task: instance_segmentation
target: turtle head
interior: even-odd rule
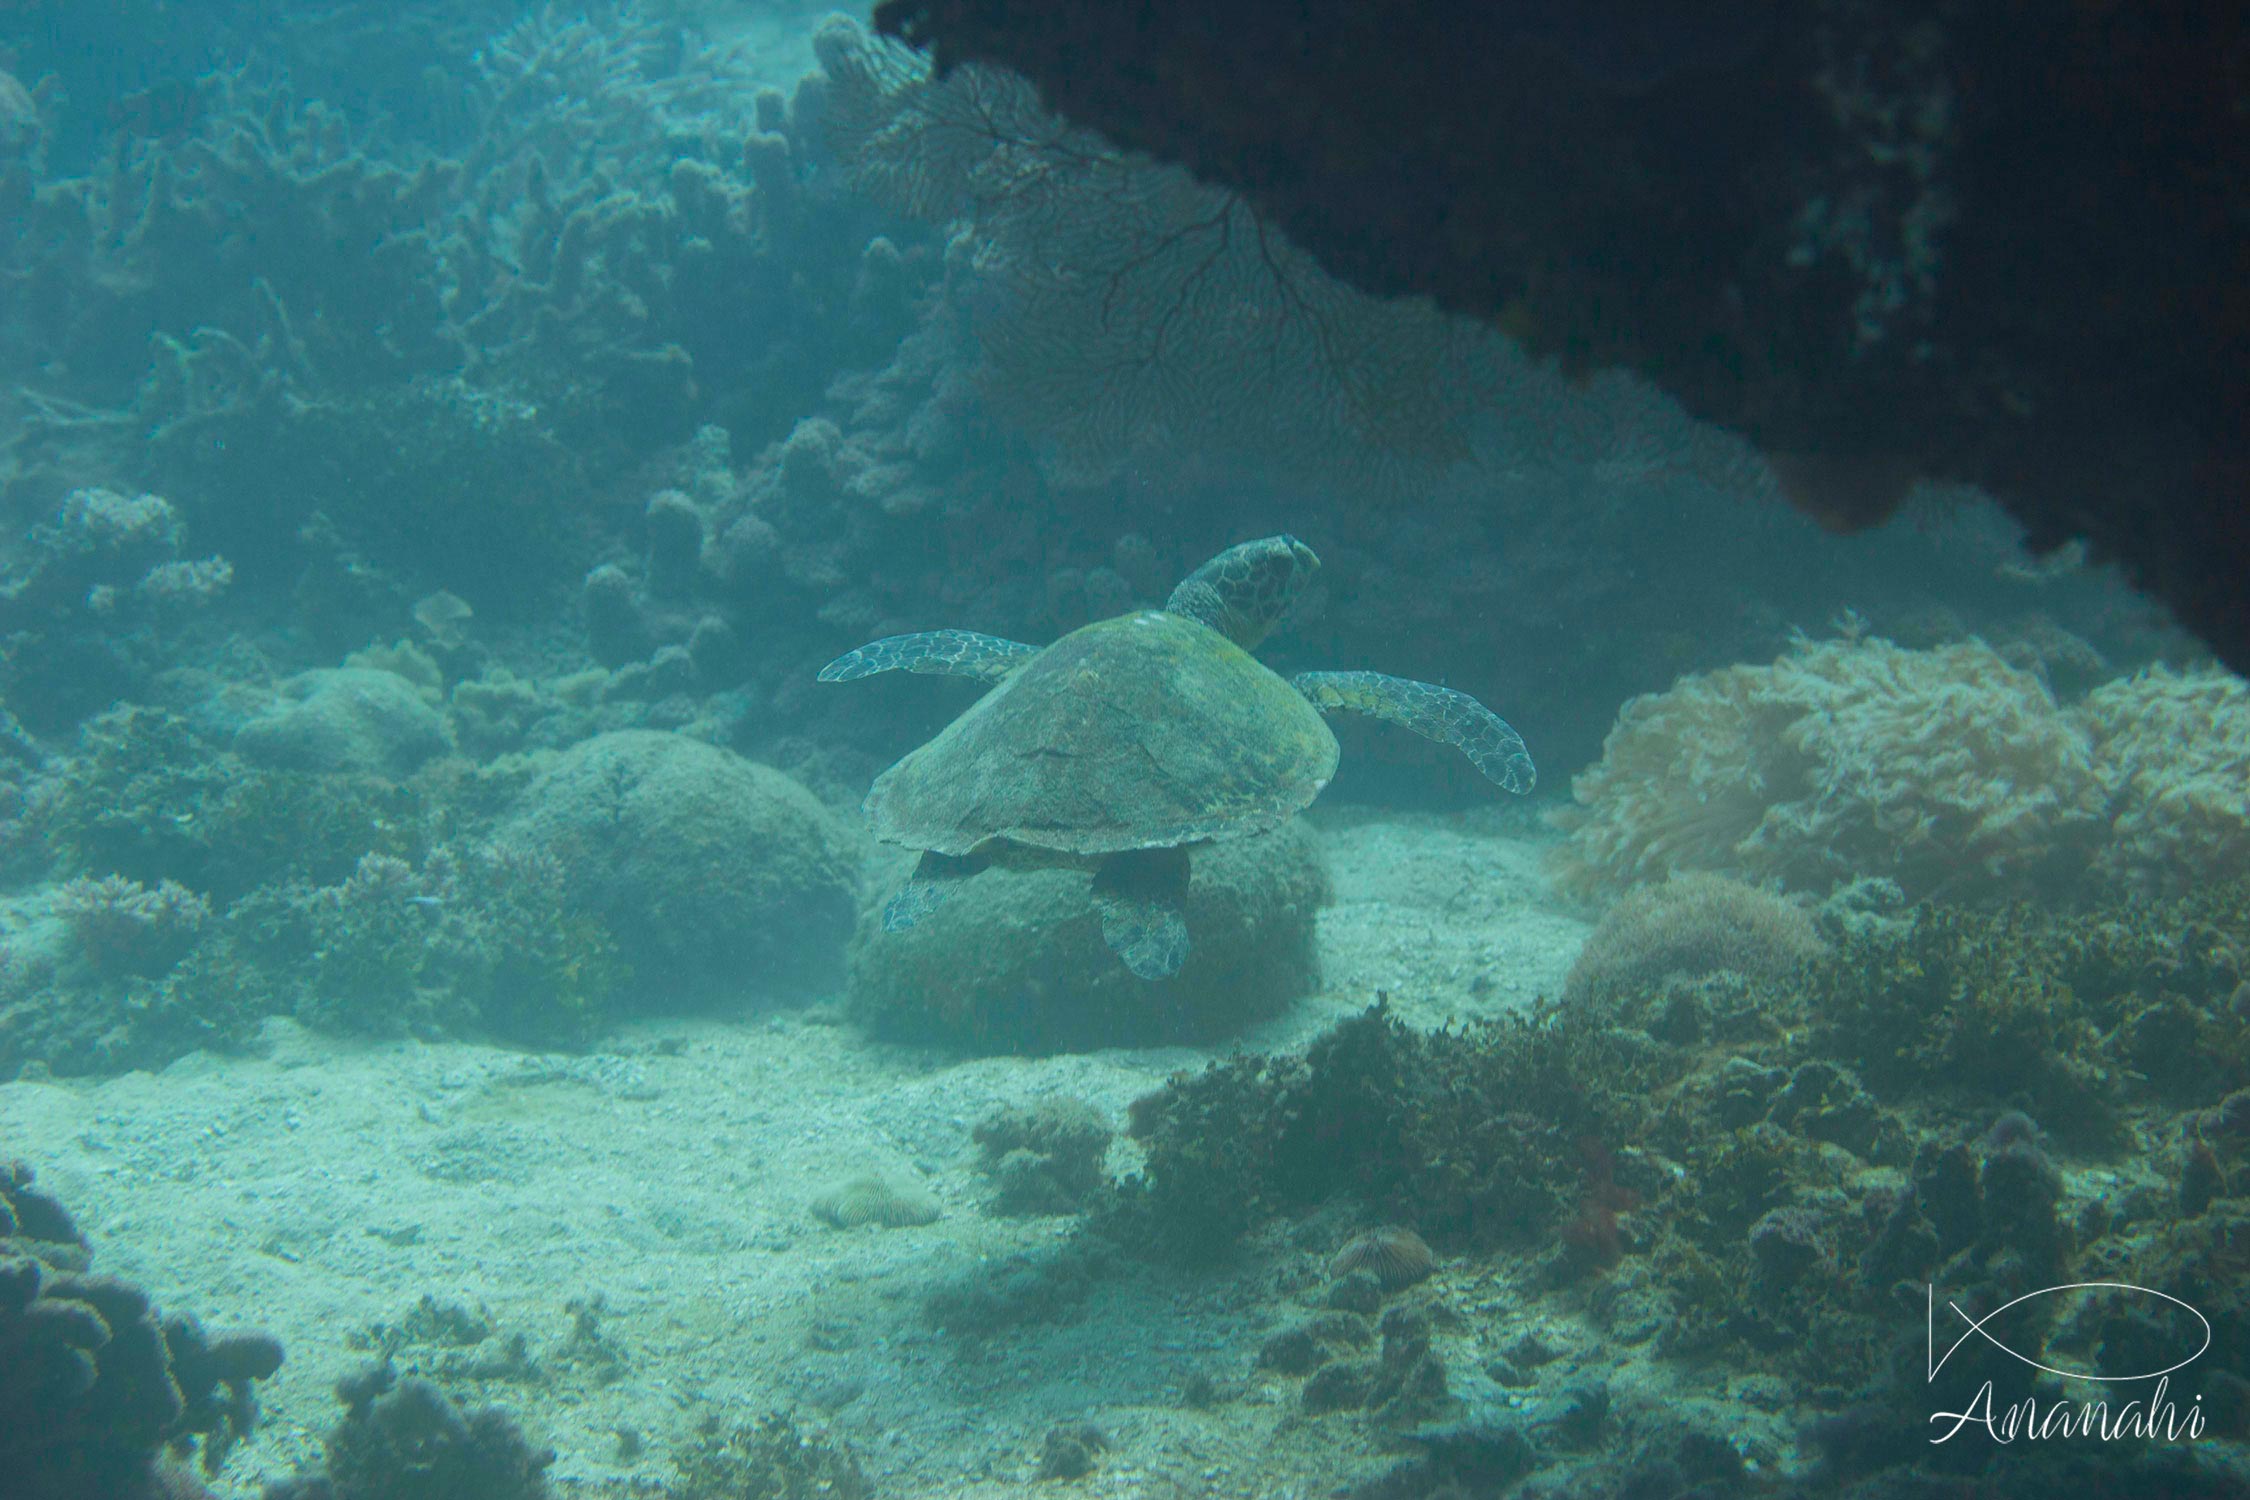
[[[1165,606],[1169,612],[1194,619],[1221,633],[1244,650],[1255,650],[1309,583],[1321,564],[1311,549],[1293,536],[1285,534],[1239,544],[1216,555],[1176,587]]]

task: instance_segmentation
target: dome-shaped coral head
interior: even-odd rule
[[[2044,1149],[2045,1133],[2027,1113],[2011,1110],[2000,1115],[1984,1135],[1981,1144],[1985,1155],[1989,1157],[2012,1151],[2038,1152]]]

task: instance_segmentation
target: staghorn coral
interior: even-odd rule
[[[1574,806],[1557,816],[1569,836],[1554,860],[1559,881],[1588,896],[1683,870],[1707,870],[1817,893],[1856,877],[1889,877],[1915,900],[1962,885],[1987,896],[2064,890],[2099,834],[2102,802],[2090,736],[2059,708],[2044,684],[1977,642],[1913,651],[1870,637],[1801,643],[1768,667],[1740,665],[1685,678],[1668,690],[1626,703],[1597,763],[1573,782]]]

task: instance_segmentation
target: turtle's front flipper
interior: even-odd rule
[[[819,671],[817,679],[824,682],[849,681],[892,669],[931,674],[971,676],[996,683],[1038,647],[964,630],[941,630],[883,638],[858,648],[830,662]]]
[[[1188,850],[1173,847],[1120,853],[1107,859],[1095,873],[1092,893],[1106,943],[1136,976],[1150,980],[1169,978],[1178,971],[1190,948],[1185,913],[1189,882]]]
[[[896,932],[911,927],[940,906],[958,883],[982,869],[987,862],[982,856],[949,856],[926,850],[908,880],[886,904],[882,916],[882,927],[885,932]]]
[[[1475,698],[1450,688],[1366,671],[1301,673],[1290,682],[1321,710],[1353,710],[1396,723],[1426,737],[1458,747],[1483,774],[1511,792],[1525,793],[1535,784],[1535,768],[1524,741],[1514,729]]]

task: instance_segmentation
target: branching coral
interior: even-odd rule
[[[513,1419],[497,1406],[465,1413],[437,1385],[417,1376],[401,1379],[386,1361],[338,1383],[337,1394],[348,1410],[327,1438],[325,1468],[268,1488],[270,1500],[538,1500],[549,1493],[544,1473],[556,1456],[551,1448],[532,1448]]]
[[[186,527],[174,506],[154,494],[131,496],[95,486],[71,490],[48,522],[33,528],[9,576],[0,576],[0,682],[16,711],[44,730],[58,728],[129,692],[179,644],[179,628],[229,587],[232,568],[222,557],[183,558]]]
[[[81,877],[65,883],[57,892],[54,908],[97,973],[107,976],[152,976],[163,973],[193,948],[211,914],[208,901],[174,881],[164,879],[153,890],[123,876],[112,875],[96,880]]]

